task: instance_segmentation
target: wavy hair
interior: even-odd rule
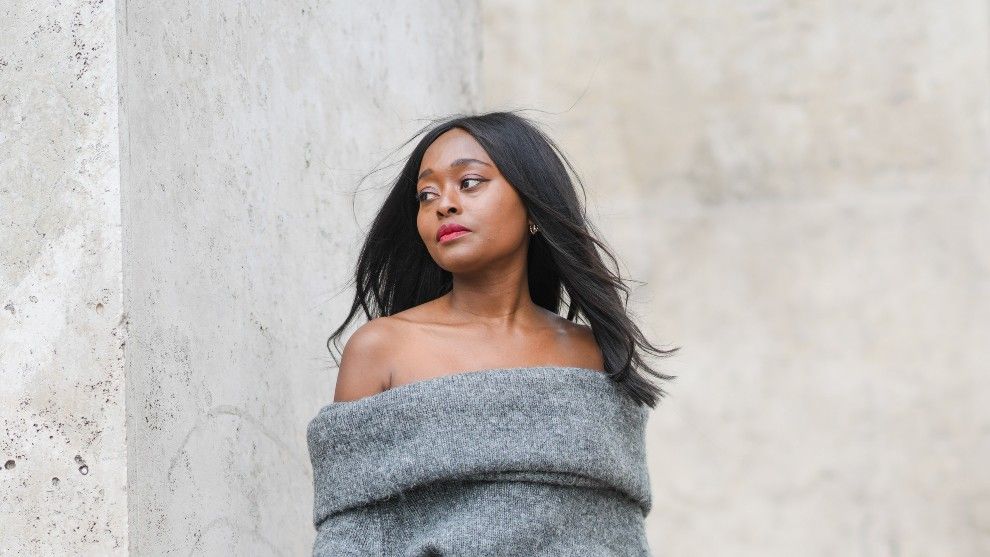
[[[638,403],[654,407],[667,392],[646,378],[647,373],[663,381],[677,378],[652,369],[643,357],[647,353],[665,358],[681,348],[666,350],[653,346],[627,312],[629,289],[620,273],[616,259],[602,240],[578,199],[568,167],[584,191],[584,186],[570,162],[555,143],[530,120],[509,110],[476,115],[459,114],[432,121],[401,145],[400,149],[425,131],[425,135],[413,149],[374,220],[359,255],[352,284],[356,294],[346,319],[328,338],[327,347],[339,367],[340,361],[332,354],[331,341],[340,353],[339,338],[361,308],[368,320],[394,314],[442,296],[452,289],[452,275],[433,260],[417,231],[418,202],[415,198],[418,171],[425,151],[442,133],[457,127],[473,135],[517,193],[541,233],[531,236],[527,261],[529,292],[534,303],[559,315],[565,293],[568,321],[585,320],[590,326],[602,352],[607,375]],[[603,257],[610,261],[614,270],[605,265]]]

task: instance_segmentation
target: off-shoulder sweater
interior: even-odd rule
[[[633,402],[604,372],[578,367],[538,366],[484,369],[416,381],[359,400],[334,402],[323,407],[307,426],[307,438],[314,475],[314,556],[595,556],[650,556],[643,523],[651,507],[650,481],[645,456],[645,425],[650,407]]]

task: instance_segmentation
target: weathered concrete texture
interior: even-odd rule
[[[474,2],[278,2],[261,5],[237,2],[129,2],[121,11],[122,135],[127,138],[123,166],[124,279],[131,334],[126,350],[127,371],[130,549],[139,555],[303,555],[312,546],[312,478],[305,443],[305,425],[332,396],[334,374],[324,342],[350,305],[346,296],[332,297],[349,279],[361,232],[351,206],[357,178],[422,124],[417,118],[470,109],[478,94],[479,16]],[[368,209],[380,203],[384,189],[359,199]]]
[[[655,506],[648,520],[650,544],[659,555],[980,556],[990,554],[990,391],[988,384],[990,321],[990,19],[985,1],[944,2],[643,2],[623,4],[491,0],[484,4],[483,107],[531,107],[567,113],[537,116],[549,124],[586,179],[597,222],[626,265],[627,276],[648,282],[635,288],[635,308],[653,338],[684,350],[658,365],[679,377],[651,421],[649,451]]]
[[[619,10],[613,2],[527,2],[523,0],[490,0],[484,3],[484,86],[488,108],[521,105],[566,113],[553,125],[567,138],[569,129],[596,131],[570,143],[577,161],[586,161],[589,177],[630,194],[662,192],[667,203],[682,200],[714,203],[740,198],[821,196],[832,192],[939,191],[947,187],[971,187],[985,182],[987,170],[988,106],[987,2],[980,0],[955,1],[950,9],[940,1],[746,2],[694,1],[624,3]]]
[[[656,263],[646,280],[655,285],[648,311],[651,328],[687,345],[677,367],[682,376],[666,412],[659,412],[650,434],[656,502],[650,538],[673,555],[986,555],[990,549],[990,480],[985,467],[990,458],[990,395],[986,374],[990,325],[990,224],[990,194],[947,193],[937,196],[909,193],[804,202],[729,204],[698,211],[652,207],[656,241],[648,248]]]
[[[7,1],[0,10],[0,307],[0,555],[106,555],[127,553],[123,351],[126,333],[122,310],[120,206],[115,16],[113,3],[75,1],[64,3]]]

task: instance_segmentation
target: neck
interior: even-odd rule
[[[496,326],[509,326],[518,324],[536,313],[536,308],[530,296],[525,265],[510,272],[491,273],[475,276],[453,275],[452,291],[444,296],[448,309],[458,314]]]

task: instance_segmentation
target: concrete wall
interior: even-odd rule
[[[5,435],[0,440],[0,554],[300,555],[312,548],[312,479],[305,442],[305,424],[331,399],[335,374],[324,343],[349,305],[346,292],[337,295],[350,277],[362,229],[385,191],[374,188],[355,197],[356,180],[423,124],[420,118],[473,109],[479,95],[480,15],[475,2],[281,2],[258,5],[233,2],[74,2],[51,8],[29,2],[0,9],[0,209],[2,217],[0,411]],[[387,170],[364,188],[385,182]]]
[[[123,320],[122,293],[116,37],[114,3],[84,2],[59,3],[14,1],[0,7],[0,308],[0,555],[93,555],[125,552],[127,545],[124,347],[127,330]]]
[[[311,478],[305,449],[304,424],[332,396],[333,374],[323,343],[349,301],[341,294],[364,224],[383,190],[351,196],[357,180],[428,117],[463,110],[529,106],[561,113],[543,116],[588,181],[592,213],[636,280],[634,308],[656,340],[685,348],[661,367],[680,376],[649,425],[655,507],[649,518],[650,544],[663,555],[983,555],[990,551],[990,391],[986,383],[990,326],[990,16],[986,2],[727,3],[723,2],[612,3],[531,2],[311,3],[77,2],[53,5],[9,1],[0,12],[0,351],[0,554],[301,554],[311,546]]]
[[[312,482],[304,429],[319,407],[331,401],[335,375],[324,343],[350,301],[333,295],[349,278],[361,233],[351,205],[356,178],[420,125],[413,118],[469,108],[476,94],[477,56],[478,19],[473,5],[441,1],[420,3],[280,2],[266,4],[181,2],[131,2],[123,13],[121,31],[124,129],[128,148],[124,156],[124,298],[131,334],[127,349],[130,548],[135,554],[302,555],[312,546]]]
[[[680,376],[651,420],[649,450],[655,507],[648,519],[650,543],[658,555],[863,555],[990,555],[990,347],[990,38],[988,5],[984,0],[829,2],[542,2],[491,0],[483,3],[483,108],[534,107],[554,114],[531,113],[549,125],[586,178],[596,220],[638,284],[634,307],[655,340],[684,347],[678,357],[660,361],[662,369]]]

